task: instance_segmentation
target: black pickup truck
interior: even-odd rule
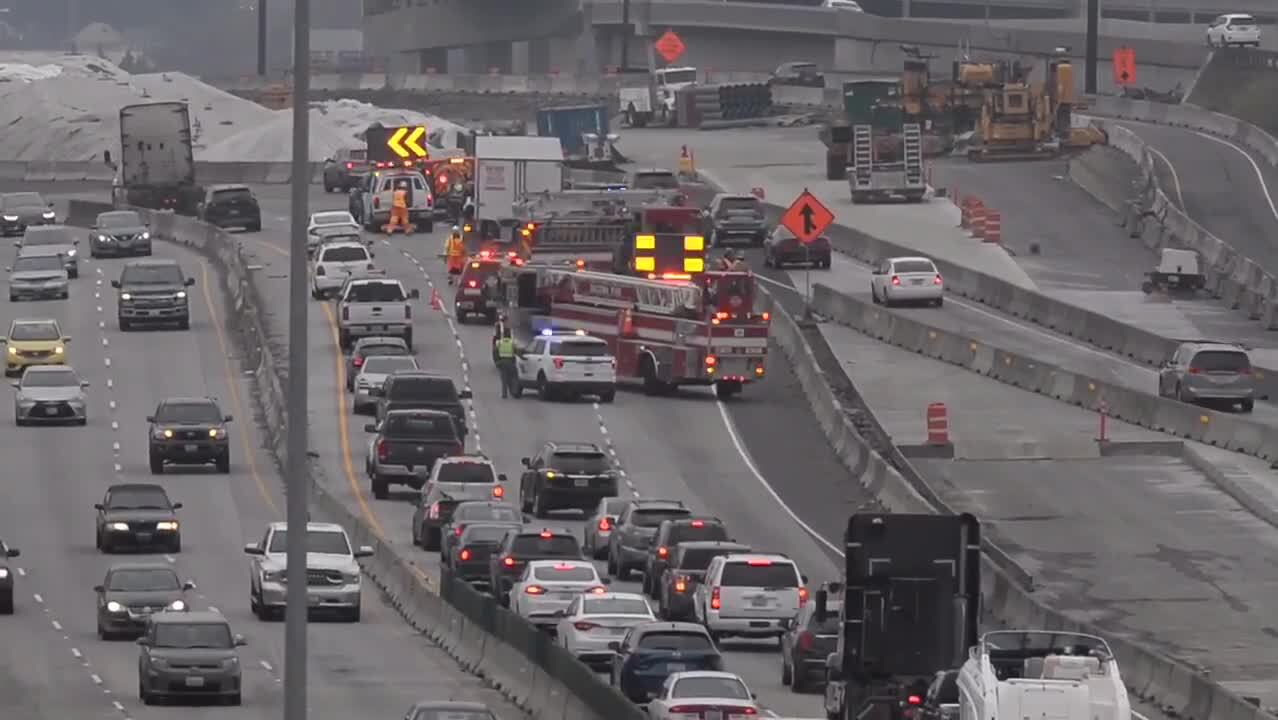
[[[437,410],[396,409],[387,412],[379,422],[365,425],[365,431],[376,434],[369,446],[366,462],[366,472],[370,480],[372,494],[379,500],[388,497],[390,484],[406,485],[415,489],[421,489],[437,458],[465,453],[463,441],[457,434],[457,426],[451,414]]]
[[[373,392],[378,398],[376,417],[380,420],[386,417],[388,412],[405,409],[436,410],[449,413],[453,418],[457,428],[457,435],[463,442],[468,433],[465,409],[460,401],[472,397],[470,390],[458,391],[452,378],[425,371],[397,371],[388,377],[381,388]]]

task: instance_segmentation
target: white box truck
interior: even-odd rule
[[[481,136],[475,138],[475,205],[478,230],[482,239],[514,241],[517,222],[514,203],[528,196],[545,192],[558,193],[564,188],[565,175],[563,151],[559,139],[554,137],[506,136]]]

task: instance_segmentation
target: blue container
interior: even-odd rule
[[[586,132],[605,136],[609,131],[609,115],[605,105],[581,105],[538,109],[536,118],[538,135],[544,137],[555,137],[559,139],[566,157],[586,155],[586,144],[582,137]]]

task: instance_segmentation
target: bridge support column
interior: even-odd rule
[[[433,68],[435,73],[447,73],[449,65],[449,60],[448,56],[449,52],[446,48],[430,48],[430,49],[419,50],[418,67],[414,72],[421,73],[425,73],[428,69]]]
[[[542,38],[512,43],[512,51],[511,73],[518,75],[540,75],[549,74],[553,66],[552,59],[552,46],[556,39]]]
[[[469,74],[484,74],[489,73],[491,68],[495,68],[499,74],[510,73],[512,62],[512,43],[506,42],[500,42],[466,47],[463,51],[462,72]]]

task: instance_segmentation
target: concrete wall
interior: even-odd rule
[[[533,2],[514,2],[510,0],[367,0],[364,19],[365,38],[377,38],[375,46],[391,53],[401,53],[430,48],[461,48],[519,41],[556,35],[578,20],[581,0],[537,0]]]

